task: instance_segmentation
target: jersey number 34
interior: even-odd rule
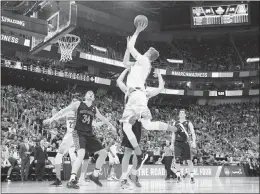
[[[90,124],[91,119],[90,116],[91,115],[88,115],[84,114],[83,116],[82,123],[85,123]]]

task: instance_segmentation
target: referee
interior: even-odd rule
[[[169,180],[171,178],[176,178],[176,174],[171,170],[171,166],[173,158],[173,148],[171,146],[170,141],[166,140],[166,144],[164,148],[164,152],[162,158],[163,160],[164,158],[164,162],[166,173],[167,171],[167,175],[165,179],[165,180]]]

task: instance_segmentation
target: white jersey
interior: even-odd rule
[[[110,149],[112,153],[116,156],[117,152],[117,145],[115,144],[111,146]]]
[[[67,132],[68,133],[70,133],[74,130],[76,122],[76,116],[74,111],[72,111],[68,113],[66,117]]]
[[[135,63],[131,68],[129,74],[128,73],[126,84],[129,89],[131,87],[134,88],[140,87],[138,88],[144,89],[145,87],[145,83],[148,76],[151,70],[151,64],[148,58],[143,56],[140,56]]]

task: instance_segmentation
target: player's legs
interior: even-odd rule
[[[118,164],[120,164],[118,157],[116,155],[113,159],[112,156],[109,156],[109,160],[108,175],[108,180],[118,180],[115,174],[115,169],[117,168]]]
[[[184,148],[183,159],[183,160],[187,160],[189,172],[191,178],[190,182],[193,183],[195,183],[194,178],[194,166],[192,161],[191,160],[191,152],[190,148],[189,143],[185,143],[183,147]]]
[[[183,150],[182,145],[182,143],[175,142],[174,148],[175,158],[175,165],[177,178],[177,182],[180,182],[181,181],[180,176],[181,176],[180,171],[180,166],[181,168],[180,164],[182,157]]]
[[[86,137],[79,135],[77,131],[73,131],[73,140],[75,148],[77,151],[77,157],[72,166],[71,176],[69,181],[67,185],[68,188],[74,188],[78,189],[79,187],[76,183],[76,176],[79,169],[81,165],[85,155],[86,139]]]
[[[96,161],[95,169],[94,170],[93,174],[89,175],[88,178],[99,186],[103,186],[101,182],[99,180],[99,173],[103,165],[104,163],[105,165],[105,160],[108,154],[106,149],[103,149],[101,142],[94,136],[90,136],[92,137],[88,137],[87,140],[86,148],[89,152],[90,153],[98,154],[99,155]]]
[[[126,180],[127,178],[127,174],[129,162],[131,156],[133,152],[133,149],[126,147],[125,147],[124,151],[124,155],[122,159],[122,173],[121,178],[122,180]],[[136,164],[135,169],[137,165],[137,161],[136,159]]]
[[[52,185],[56,186],[60,186],[62,185],[61,180],[61,169],[62,159],[64,155],[68,152],[69,148],[73,145],[72,134],[70,133],[66,133],[59,148],[55,158],[55,165],[56,179],[54,183]],[[71,156],[69,157],[74,157],[72,156]]]
[[[133,132],[132,128],[132,124],[131,124],[128,122],[124,122],[123,125],[123,130],[132,146],[136,155],[140,155],[142,154],[139,144],[135,135]]]
[[[167,131],[165,130],[170,131],[175,131],[175,127],[169,125],[169,124],[159,121],[152,121],[149,119],[141,119],[142,124],[143,128],[145,128],[147,130],[156,130]]]
[[[79,179],[79,183],[82,184],[85,182],[85,179],[87,171],[88,165],[90,161],[88,152],[86,152],[84,158],[81,168],[80,178]]]

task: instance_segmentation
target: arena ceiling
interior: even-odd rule
[[[233,2],[242,2],[240,1],[213,1],[209,2],[199,1],[158,1],[154,0],[156,1],[75,1],[79,4],[81,4],[91,8],[97,10],[108,13],[125,18],[126,19],[133,18],[134,15],[141,14],[148,16],[150,19],[155,20],[159,20],[160,10],[163,8],[179,7],[183,6],[198,5],[202,5],[203,3],[218,4],[225,3],[225,4]]]
[[[224,1],[213,1],[209,2],[199,1],[145,1],[122,1],[76,1],[77,5],[78,4],[84,5],[93,9],[101,11],[115,15],[121,17],[125,19],[133,19],[134,16],[141,14],[148,16],[151,20],[159,20],[160,10],[163,8],[177,7],[195,5],[200,5],[204,3],[218,4],[223,3],[240,2],[242,1],[230,1],[232,2]],[[23,15],[27,15],[30,11],[34,11],[38,9],[43,2],[49,2],[46,0],[42,1],[1,1],[1,9],[8,11],[11,11],[17,14]]]

